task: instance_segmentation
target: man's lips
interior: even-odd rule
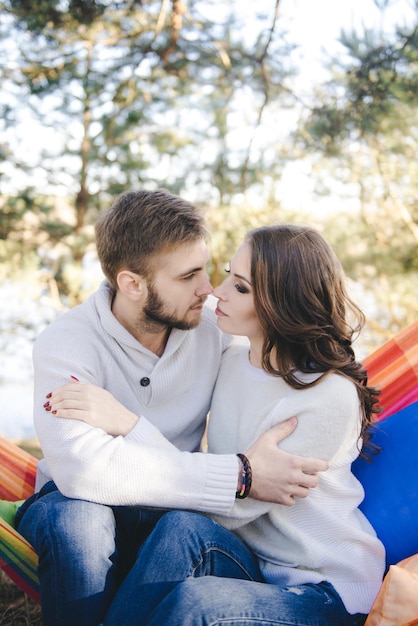
[[[196,311],[201,311],[203,308],[204,303],[206,299],[203,299],[201,300],[191,307],[190,308],[191,310]]]
[[[192,306],[191,305],[190,310],[197,311],[201,311],[203,308],[203,306],[207,298],[206,297],[202,297],[199,301]]]

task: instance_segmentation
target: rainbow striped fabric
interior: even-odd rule
[[[381,420],[418,401],[418,319],[384,344],[364,360],[364,365],[367,370],[369,384],[377,386],[381,389],[380,404],[384,411],[377,418]]]
[[[39,583],[37,572],[38,559],[34,549],[14,529],[6,520],[13,516],[7,508],[8,503],[27,498],[33,493],[37,460],[10,442],[0,438],[0,501],[0,540],[0,566],[21,589],[30,597],[39,602]],[[382,391],[380,402],[384,410],[379,419],[383,419],[418,400],[418,320],[398,334],[377,350],[364,361],[368,374],[370,384],[380,387]]]
[[[39,589],[39,582],[37,574],[38,558],[33,548],[9,523],[0,517],[0,566],[15,583],[30,597],[38,602],[40,598]],[[0,438],[0,498],[5,501],[15,501],[25,499],[33,493],[35,481],[37,459],[6,440]],[[3,513],[3,517],[8,517]]]
[[[38,558],[32,546],[8,524],[0,518],[0,567],[10,578],[14,582],[31,598],[39,603],[40,599],[39,582],[37,574]]]
[[[0,438],[1,479],[0,484],[0,499],[14,501],[24,499],[33,494],[35,484],[37,460],[31,455],[25,451],[4,439]]]

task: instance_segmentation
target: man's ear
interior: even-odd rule
[[[137,300],[141,299],[146,291],[146,282],[144,278],[138,274],[128,270],[121,270],[117,276],[117,280],[118,288],[123,295],[132,300]]]

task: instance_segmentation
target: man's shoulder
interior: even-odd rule
[[[84,302],[59,314],[38,336],[35,342],[36,347],[42,346],[46,344],[53,345],[60,345],[64,343],[68,344],[76,341],[78,344],[81,338],[86,341],[93,336],[98,329],[97,318],[95,321],[94,310],[90,297]]]

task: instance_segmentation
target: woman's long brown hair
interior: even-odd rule
[[[247,234],[247,240],[251,247],[251,277],[256,311],[265,334],[262,356],[262,367],[270,374],[282,377],[292,388],[299,389],[317,384],[325,375],[335,372],[350,378],[356,386],[362,409],[362,422],[360,438],[363,442],[362,455],[366,456],[363,450],[376,448],[370,441],[370,428],[374,421],[374,415],[379,412],[378,403],[379,390],[367,385],[367,374],[361,363],[356,361],[352,343],[365,324],[364,314],[346,293],[344,270],[331,247],[320,233],[313,228],[293,225],[276,225],[256,229]],[[297,371],[322,374],[314,382],[304,383],[297,378]],[[349,312],[354,320],[350,323],[346,320]]]

